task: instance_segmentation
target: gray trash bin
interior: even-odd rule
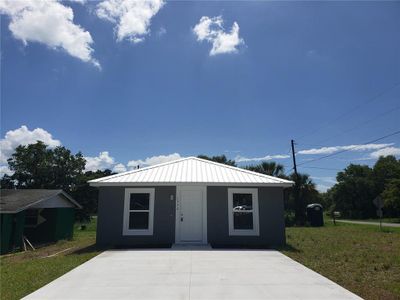
[[[315,203],[307,205],[307,219],[311,226],[317,227],[324,226],[323,213],[323,209],[322,205],[317,203]]]

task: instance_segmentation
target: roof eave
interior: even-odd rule
[[[65,192],[61,190],[60,189],[59,193],[54,193],[56,194],[46,197],[44,197],[34,202],[19,208],[13,211],[0,211],[0,213],[5,214],[15,214],[30,208],[31,207],[42,202],[50,199],[55,196],[60,195],[64,196],[64,197],[74,205],[76,209],[82,209],[83,207],[69,195]]]
[[[76,206],[75,208],[79,209],[83,209],[83,208],[77,201],[73,199],[70,195],[63,191],[61,191],[61,193],[59,194],[61,194],[65,197],[72,203]]]
[[[266,187],[292,187],[295,182],[287,181],[289,182],[265,183],[246,183],[224,182],[89,182],[90,186],[96,187],[117,186],[121,187],[132,186],[166,186],[185,185],[220,186],[250,186],[255,187],[253,186]]]

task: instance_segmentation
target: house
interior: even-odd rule
[[[32,244],[39,243],[54,242],[58,240],[72,238],[74,221],[74,212],[76,208],[80,209],[81,207],[78,203],[67,194],[61,190],[33,189],[27,189],[13,190],[3,189],[1,192],[0,204],[1,244],[1,254],[7,253],[17,248],[22,248],[23,244],[23,237],[26,237]]]
[[[173,244],[210,244],[215,247],[222,246],[238,246],[261,247],[277,246],[285,244],[285,231],[283,193],[284,188],[291,187],[294,182],[194,157],[189,157],[178,160],[105,177],[90,181],[90,185],[99,188],[97,243],[101,246],[126,247],[169,246]]]

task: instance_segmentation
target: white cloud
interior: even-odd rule
[[[132,169],[136,168],[139,165],[141,167],[149,166],[167,162],[177,160],[177,159],[181,159],[183,157],[178,153],[174,153],[172,154],[166,155],[162,155],[149,157],[143,160],[132,160],[128,162],[127,166]]]
[[[112,169],[113,172],[119,173],[127,171],[127,167],[131,170],[137,168],[137,166],[144,167],[162,163],[175,160],[182,158],[179,153],[168,154],[170,155],[164,155],[149,157],[143,160],[133,160],[129,161],[126,168],[124,164],[116,162],[114,158],[110,156],[108,151],[104,151],[99,153],[99,155],[95,157],[85,157],[86,161],[86,166],[85,171],[92,171],[108,169]]]
[[[260,161],[266,161],[276,159],[285,159],[291,157],[288,155],[267,155],[263,157],[258,157],[250,158],[241,156],[237,156],[235,157],[235,161],[239,163],[242,162]]]
[[[127,170],[125,166],[126,165],[124,165],[121,163],[117,164],[116,164],[112,170],[113,172],[118,173],[126,172]]]
[[[162,27],[157,31],[157,36],[161,37],[162,36],[166,34],[167,32],[166,28]]]
[[[0,167],[0,177],[4,177],[2,176],[7,175],[11,176],[14,172],[9,169],[8,166],[2,165]]]
[[[104,152],[100,152],[98,156],[94,157],[84,157],[86,161],[85,170],[86,171],[92,171],[108,169],[112,168],[115,164],[115,162],[114,158],[110,156],[108,151],[102,151]]]
[[[381,156],[390,156],[388,155],[400,156],[400,148],[396,147],[385,147],[387,148],[380,149],[369,154],[372,159],[377,159]]]
[[[210,56],[226,53],[235,53],[239,50],[237,47],[245,43],[243,39],[239,37],[239,26],[237,22],[234,22],[230,32],[225,32],[223,25],[223,20],[221,16],[211,18],[207,16],[203,16],[193,29],[195,36],[196,34],[198,42],[205,41],[212,43],[212,48],[210,51]]]
[[[316,182],[316,186],[317,190],[321,192],[325,192],[338,182],[336,180],[334,177],[326,176],[320,176],[322,177],[316,176],[311,176],[312,179]]]
[[[138,1],[134,0],[106,0],[97,5],[96,13],[98,17],[117,24],[115,29],[117,37],[117,41],[122,41],[124,38],[136,43],[143,41],[145,36],[151,31],[149,29],[151,20],[165,4],[164,0],[142,0]]]
[[[356,151],[358,152],[363,151],[376,150],[387,147],[393,145],[393,143],[389,143],[391,144],[365,144],[355,145],[337,146],[325,147],[309,149],[305,150],[301,150],[297,152],[298,154],[309,155],[327,154],[331,154],[336,152],[345,150],[350,151]]]
[[[93,50],[90,45],[94,42],[89,32],[84,30],[81,26],[74,24],[73,20],[74,16],[72,8],[63,5],[55,0],[25,0],[21,1],[15,0],[0,0],[0,13],[8,15],[11,19],[9,28],[15,38],[21,40],[26,46],[28,42],[38,42],[44,44],[53,49],[63,49],[70,55],[79,59],[85,62],[89,62],[100,68],[98,61],[92,57]]]
[[[0,163],[7,163],[7,159],[12,155],[16,148],[20,145],[26,145],[34,143],[38,141],[42,141],[51,148],[62,145],[59,140],[53,138],[51,134],[45,130],[41,128],[37,128],[33,130],[29,130],[27,126],[24,125],[17,129],[8,131],[3,139],[0,140]]]
[[[88,1],[86,0],[68,0],[69,2],[73,2],[81,4],[84,4]]]
[[[335,184],[337,183],[336,179],[334,177],[326,176],[311,176],[312,179],[317,181],[321,181],[326,183]]]
[[[325,192],[332,187],[332,185],[316,184],[316,188],[319,192],[323,192],[323,193]]]
[[[127,171],[127,169],[125,165],[121,163],[116,162],[115,158],[111,156],[110,155],[108,151],[101,151],[98,156],[92,157],[84,157],[86,161],[85,170],[86,171],[93,171],[109,169],[116,173],[119,173]]]

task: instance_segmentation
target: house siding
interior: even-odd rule
[[[98,246],[113,247],[168,246],[175,243],[176,186],[156,186],[155,191],[153,236],[126,236],[122,235],[123,227],[123,217],[125,188],[133,187],[100,187],[99,192],[97,235],[97,242]],[[208,243],[216,247],[232,246],[263,247],[271,247],[285,245],[284,207],[283,200],[283,188],[277,187],[258,187],[259,205],[259,224],[260,234],[256,236],[230,236],[228,218],[228,186],[207,186],[207,231]]]
[[[99,192],[97,234],[97,245],[107,247],[116,247],[167,246],[175,243],[175,212],[176,186],[163,186],[151,187],[147,186],[144,188],[155,188],[154,211],[153,235],[149,236],[126,236],[122,235],[123,227],[124,199],[125,192],[125,188],[133,188],[131,187],[100,187]],[[170,199],[171,195],[173,195],[173,200]]]
[[[21,211],[21,212],[13,214],[1,214],[0,223],[1,235],[0,254],[4,254],[10,252],[14,250],[14,248],[18,248],[22,249],[22,239],[24,231],[25,219],[25,211]]]
[[[260,232],[259,236],[229,236],[228,209],[228,187],[222,186],[209,186],[207,190],[208,242],[213,246],[239,246],[262,247],[268,247],[281,246],[285,244],[285,230],[284,215],[283,188],[275,187],[262,187],[258,188],[259,216],[259,224]]]
[[[71,239],[73,236],[73,231],[75,219],[75,209],[70,207],[62,207],[58,208],[42,208],[39,215],[45,219],[45,221],[34,227],[29,227],[24,229],[24,233],[31,242],[41,243],[48,242],[54,242],[63,239]],[[30,209],[26,210],[29,211]]]

